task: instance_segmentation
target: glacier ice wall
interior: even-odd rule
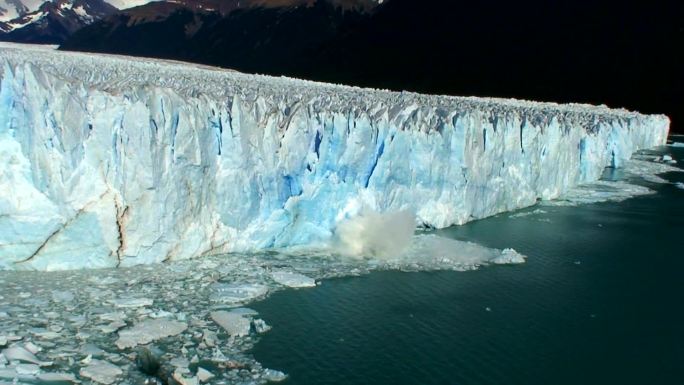
[[[669,126],[669,118],[585,105],[564,105],[497,99],[448,97],[389,92],[254,75],[172,62],[52,51],[48,49],[5,44],[0,47],[0,268],[54,270],[72,268],[126,266],[222,253],[327,242],[339,222],[363,210],[386,211],[413,210],[422,225],[440,228],[535,204],[538,199],[552,199],[576,184],[597,180],[606,166],[619,166],[637,149],[665,144]]]

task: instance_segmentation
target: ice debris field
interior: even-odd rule
[[[318,247],[336,242],[345,223],[363,217],[406,211],[415,215],[414,227],[441,228],[533,205],[539,200],[552,200],[581,184],[598,181],[606,166],[622,167],[636,150],[665,144],[669,128],[669,118],[598,106],[545,103],[498,99],[433,96],[366,89],[263,76],[166,61],[56,51],[47,48],[2,44],[0,48],[0,269],[49,270],[127,266],[239,252],[307,246]]]

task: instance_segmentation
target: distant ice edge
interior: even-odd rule
[[[328,242],[339,223],[365,210],[380,212],[411,210],[422,225],[440,228],[532,205],[539,199],[552,199],[579,183],[597,181],[606,165],[620,167],[636,150],[666,144],[670,119],[661,115],[647,115],[587,105],[563,105],[495,99],[443,97],[360,89],[288,79],[249,75],[181,64],[62,52],[0,44],[0,269],[54,270],[122,266],[191,258],[206,255]]]

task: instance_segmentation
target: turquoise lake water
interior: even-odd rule
[[[286,384],[545,384],[684,384],[684,190],[673,184],[645,184],[658,193],[615,203],[608,202],[569,207],[537,207],[524,210],[532,214],[515,218],[507,214],[439,231],[440,235],[497,248],[511,247],[528,256],[526,264],[487,267],[467,272],[375,272],[365,276],[327,280],[315,289],[282,291],[252,306],[274,327],[251,351],[260,363],[289,374]],[[667,147],[653,153],[668,153],[684,161],[684,148]],[[670,173],[663,176],[671,182],[684,182],[684,173]]]

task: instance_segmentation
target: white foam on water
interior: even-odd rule
[[[540,204],[548,206],[575,206],[583,204],[587,204],[605,202],[618,202],[638,196],[654,194],[655,191],[643,186],[632,184],[622,181],[599,181],[594,183],[582,185],[569,190],[558,199],[550,201],[544,201]]]
[[[603,180],[578,186],[567,191],[559,198],[551,201],[544,201],[541,205],[550,206],[574,206],[578,205],[605,202],[619,202],[630,198],[656,193],[651,188],[630,182],[633,180],[640,180],[654,184],[669,184],[668,180],[659,175],[672,172],[682,173],[682,169],[667,163],[668,155],[655,157],[651,155],[641,154],[629,160],[621,170],[625,174],[624,180]]]

